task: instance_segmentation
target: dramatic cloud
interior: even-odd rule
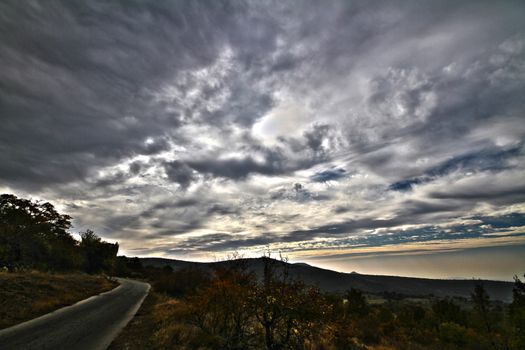
[[[0,190],[50,201],[75,218],[75,231],[91,227],[106,238],[118,240],[124,253],[206,259],[237,249],[254,255],[267,248],[286,251],[292,256],[363,246],[375,248],[445,240],[478,243],[504,232],[520,240],[525,210],[525,32],[523,1],[443,1],[428,3],[409,1],[350,2],[238,1],[97,1],[40,3],[7,0],[0,7]]]
[[[327,170],[319,172],[318,172],[311,176],[311,180],[315,182],[325,182],[331,181],[338,180],[345,177],[347,172],[343,169],[329,169],[331,170]]]

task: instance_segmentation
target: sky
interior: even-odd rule
[[[119,241],[120,253],[130,256],[153,256],[202,261],[221,260],[235,252],[250,258],[269,252],[338,271],[430,277],[478,277],[508,280],[525,272],[525,2],[521,1],[109,1],[27,1],[7,0],[0,3],[0,192],[51,202],[61,212],[73,216],[74,234],[90,228],[109,242]]]

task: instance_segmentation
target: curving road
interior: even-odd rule
[[[0,331],[0,349],[5,350],[34,350],[60,349],[89,350],[106,349],[117,335],[132,318],[149,292],[150,284],[126,279],[117,279],[121,285],[112,290],[90,298],[40,317]]]

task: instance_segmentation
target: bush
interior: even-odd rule
[[[461,348],[467,344],[467,330],[462,326],[453,322],[445,322],[440,324],[439,329],[439,337],[443,342],[451,344]]]

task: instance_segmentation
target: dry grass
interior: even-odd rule
[[[180,301],[155,292],[150,293],[133,319],[119,335],[111,345],[109,350],[130,350],[139,349],[144,350],[177,349],[192,349],[203,348],[195,345],[195,341],[199,336],[199,330],[183,321],[187,316],[188,311],[186,305]]]
[[[205,334],[196,327],[187,323],[190,311],[184,301],[166,296],[166,295],[151,291],[135,316],[113,342],[108,350],[163,350],[168,349],[189,350],[193,349],[204,350],[215,349],[213,338]],[[362,344],[355,338],[355,345],[348,345],[347,349],[378,350],[422,350],[420,346],[407,344],[393,345],[382,344],[372,345]],[[322,346],[311,347],[313,349],[337,349],[328,343]]]
[[[152,291],[151,291],[132,320],[130,322],[113,342],[110,347],[109,350],[116,350],[143,349],[148,350],[157,348],[154,343],[152,338],[154,333],[160,329],[164,323],[161,318],[166,318],[168,317],[154,314],[155,310],[166,301],[164,297]],[[163,310],[163,314],[167,312],[167,310]]]
[[[0,329],[6,328],[13,325],[32,319],[89,297],[114,288],[118,284],[102,276],[95,276],[83,274],[53,274],[40,272],[10,273],[0,272]]]

